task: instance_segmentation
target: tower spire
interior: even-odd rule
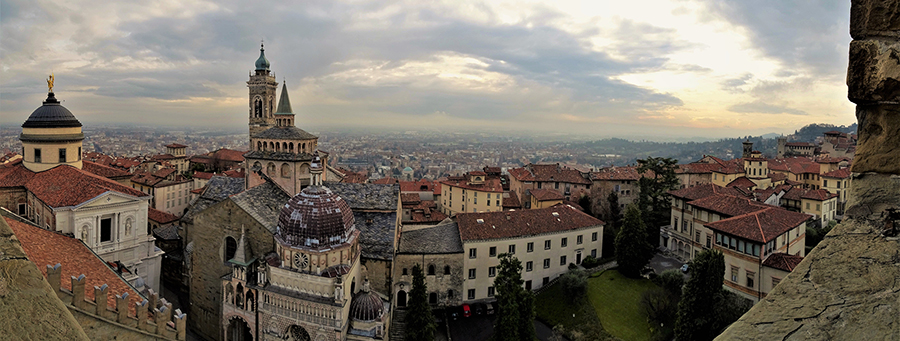
[[[283,86],[280,99],[277,108],[276,113],[292,113],[291,105],[286,84],[286,80],[283,81]]]

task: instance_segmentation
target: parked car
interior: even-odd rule
[[[484,314],[486,310],[486,305],[483,303],[477,303],[475,304],[474,305],[474,311],[476,315],[484,315]]]
[[[493,315],[495,312],[495,305],[494,307],[495,302],[491,302],[493,303],[488,303],[486,306],[486,314],[491,315]]]
[[[462,313],[463,317],[470,317],[472,314],[471,310],[469,305],[465,304],[462,307]]]
[[[459,316],[459,312],[460,308],[458,307],[448,307],[447,310],[447,315],[449,319],[453,320],[457,320],[457,319]]]
[[[689,264],[685,263],[681,268],[681,270],[684,274],[685,273],[689,272]]]

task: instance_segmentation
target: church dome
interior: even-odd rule
[[[350,309],[350,317],[356,321],[369,322],[374,321],[382,317],[384,313],[384,304],[381,298],[376,294],[372,292],[364,290],[357,293],[352,299]]]
[[[257,71],[265,70],[269,70],[270,64],[268,60],[266,58],[264,54],[264,48],[262,44],[261,43],[260,55],[258,59],[256,60],[255,65]]]
[[[82,125],[70,111],[62,105],[55,97],[54,93],[50,92],[47,97],[42,106],[36,109],[22,125],[23,128],[57,128],[82,127]]]
[[[286,203],[280,213],[278,220],[278,229],[277,234],[281,241],[292,246],[314,249],[321,249],[346,242],[354,227],[354,218],[349,204],[339,196],[326,187],[313,185],[305,188]]]

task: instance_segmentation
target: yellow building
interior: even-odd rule
[[[501,182],[498,177],[493,177],[482,171],[475,171],[464,174],[464,176],[451,177],[447,180],[441,182],[441,211],[445,214],[451,216],[458,213],[469,212],[493,212],[502,210],[503,196],[503,191]]]
[[[531,209],[549,208],[550,207],[562,203],[564,198],[561,193],[551,189],[535,189],[530,191],[531,204],[530,205]]]
[[[850,179],[850,168],[843,168],[822,174],[822,179],[823,183],[822,188],[828,191],[828,192],[836,194],[837,205],[836,214],[839,215],[843,215],[845,206],[847,199],[847,194],[851,180]]]

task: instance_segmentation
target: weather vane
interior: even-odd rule
[[[54,80],[54,76],[51,72],[51,74],[47,80],[49,91],[51,93],[53,92]]]

